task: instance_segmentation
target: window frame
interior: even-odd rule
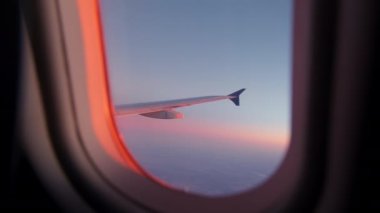
[[[311,189],[315,192],[322,183],[321,179],[312,177],[315,173],[310,172],[310,165],[317,169],[318,177],[323,173],[324,163],[313,163],[324,150],[324,146],[312,155],[309,155],[315,146],[315,141],[320,140],[317,144],[325,144],[326,131],[317,136],[311,129],[314,123],[324,123],[329,111],[324,111],[314,116],[309,116],[315,108],[310,104],[310,94],[315,91],[315,79],[328,80],[330,76],[320,76],[310,67],[316,62],[312,62],[314,43],[308,38],[317,29],[312,8],[317,4],[313,1],[295,0],[293,60],[291,141],[286,156],[278,170],[263,184],[249,191],[225,197],[209,197],[182,192],[156,183],[145,177],[146,173],[134,163],[133,159],[123,147],[115,125],[107,80],[105,53],[97,0],[59,0],[57,1],[41,1],[37,3],[24,3],[23,11],[31,44],[32,51],[29,56],[35,60],[38,87],[35,95],[41,95],[42,105],[24,109],[29,114],[41,107],[45,118],[45,129],[52,147],[52,153],[58,160],[59,166],[67,177],[69,183],[93,208],[108,210],[112,209],[119,210],[133,209],[138,210],[152,210],[166,212],[200,212],[205,211],[228,212],[235,211],[244,212],[293,209],[299,199]],[[95,58],[102,61],[98,67],[89,69],[94,59],[88,59],[91,52],[96,54]],[[29,148],[35,137],[32,133],[28,133]],[[88,50],[88,41],[97,43],[92,50]],[[330,98],[324,92],[320,100]],[[36,147],[30,149],[32,154],[38,151]],[[83,20],[88,18],[89,24],[84,24]],[[88,26],[89,33],[82,31]],[[312,187],[305,183],[314,183]],[[31,65],[24,69],[31,70]],[[31,127],[26,124],[25,129]]]

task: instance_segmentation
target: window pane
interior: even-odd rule
[[[101,4],[106,43],[108,65],[113,101],[116,106],[212,95],[227,95],[241,88],[247,88],[240,96],[240,106],[236,106],[228,99],[173,109],[185,115],[183,119],[160,119],[138,115],[130,115],[116,116],[119,129],[125,140],[125,144],[144,169],[151,174],[178,189],[203,195],[216,196],[228,195],[248,190],[264,182],[277,168],[284,157],[289,143],[290,102],[291,23],[292,1],[212,0],[194,0],[190,1],[172,0],[153,1],[149,0],[102,0]]]

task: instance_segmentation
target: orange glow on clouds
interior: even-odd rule
[[[286,130],[265,129],[252,126],[240,126],[233,124],[226,124],[208,121],[192,120],[188,118],[185,120],[160,120],[136,116],[126,116],[118,118],[122,132],[125,129],[131,131],[145,131],[149,132],[171,134],[184,137],[189,136],[193,136],[201,138],[215,140],[215,139],[220,140],[221,143],[228,143],[241,146],[252,146],[267,150],[274,150],[283,151],[286,149],[289,142],[289,136]]]

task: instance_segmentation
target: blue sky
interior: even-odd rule
[[[211,123],[245,129],[252,129],[253,134],[264,131],[268,134],[282,134],[282,144],[287,144],[290,120],[290,89],[292,10],[290,0],[277,1],[271,0],[256,1],[252,0],[129,0],[104,0],[101,5],[106,42],[107,56],[113,100],[115,104],[123,104],[211,95],[226,95],[242,88],[248,89],[241,95],[241,106],[237,107],[228,101],[222,101],[177,109],[186,115],[182,121],[166,121],[143,118],[132,118],[140,119],[139,123],[162,122],[172,122],[173,127],[179,123],[190,126],[199,123]],[[151,140],[140,135],[139,137],[130,136],[137,140]],[[182,140],[179,135],[177,140]],[[150,134],[147,128],[146,134]]]
[[[117,1],[103,1],[102,7],[107,15],[103,16],[105,23],[106,33],[108,53],[108,62],[111,73],[114,100],[115,104],[209,95],[224,95],[244,87],[248,89],[242,97],[242,104],[238,114],[226,112],[237,109],[227,106],[231,103],[212,103],[213,107],[201,106],[189,110],[185,109],[187,115],[199,118],[212,117],[212,119],[221,119],[219,112],[223,112],[223,117],[227,122],[252,123],[279,128],[288,128],[289,120],[289,111],[290,34],[291,11],[289,1],[233,1],[229,0],[189,1],[173,0],[159,1],[137,0],[132,1],[124,0]]]

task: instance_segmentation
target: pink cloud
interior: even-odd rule
[[[148,131],[153,133],[170,134],[174,134],[183,137],[189,136],[215,140],[219,138],[221,142],[232,141],[229,143],[238,144],[241,146],[254,146],[259,148],[282,151],[287,148],[289,141],[289,136],[287,130],[267,129],[254,126],[249,126],[220,123],[203,120],[192,120],[188,118],[175,120],[160,120],[142,117],[140,116],[126,116],[117,118],[120,128],[124,129],[128,129],[128,131]]]

